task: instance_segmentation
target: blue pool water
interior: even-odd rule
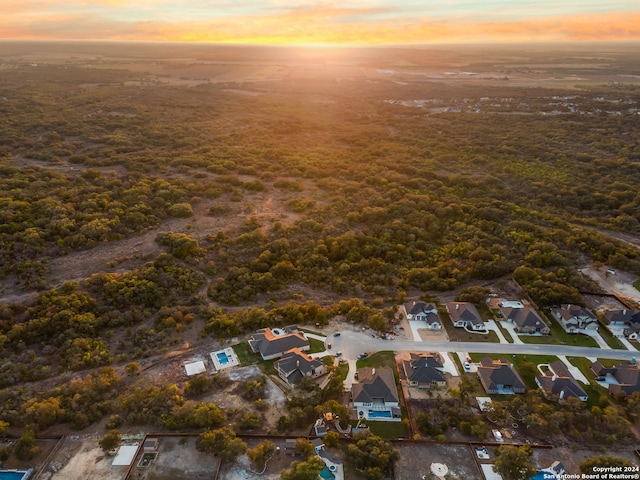
[[[219,352],[221,353],[217,353],[217,357],[221,365],[225,365],[229,363],[229,359],[226,353],[224,352]]]
[[[320,476],[320,477],[326,480],[331,480],[335,479],[335,475],[330,471],[326,465],[325,466],[322,471],[321,469]]]
[[[536,475],[535,476],[530,478],[530,480],[548,480],[555,477],[552,477],[552,474],[547,473],[549,472],[537,471]]]
[[[368,414],[368,418],[372,419],[375,418],[391,418],[392,416],[390,411],[383,411],[369,410]]]
[[[28,472],[26,471],[0,471],[0,480],[22,480]]]

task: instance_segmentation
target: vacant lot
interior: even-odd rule
[[[124,466],[111,466],[114,456],[107,456],[98,445],[98,434],[88,436],[71,436],[66,438],[59,449],[44,468],[42,473],[38,478],[42,480],[76,480],[80,479],[93,480],[120,480],[124,478],[128,467]]]
[[[198,478],[213,478],[218,468],[219,461],[214,455],[202,453],[195,449],[195,437],[172,437],[170,438],[162,438],[159,443],[158,454],[155,460],[148,469],[135,467],[132,472],[132,478],[151,480],[183,480]]]
[[[453,445],[432,445],[418,444],[398,447],[401,457],[394,469],[394,476],[395,480],[437,479],[430,471],[430,464],[435,463],[441,463],[447,465],[449,472],[446,479],[473,480],[484,480],[475,460],[471,448],[467,446]]]

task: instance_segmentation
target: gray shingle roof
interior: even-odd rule
[[[580,318],[582,317],[597,320],[597,317],[589,310],[584,307],[577,305],[567,304],[563,304],[560,308],[556,308],[552,309],[552,312],[556,312],[558,316],[566,320],[569,320],[575,318]]]
[[[358,382],[353,384],[352,389],[352,398],[353,402],[364,403],[371,403],[376,399],[382,399],[386,403],[399,401],[399,399],[395,383],[393,372],[390,367],[379,367],[374,369],[367,367],[358,370]]]
[[[298,331],[296,327],[286,327],[282,329],[283,334],[279,335],[274,335],[271,329],[267,328],[259,330],[252,337],[249,343],[253,351],[260,352],[263,357],[269,356],[296,348],[308,347],[309,343],[303,333]]]
[[[274,367],[278,370],[283,372],[290,384],[296,383],[302,376],[312,374],[316,369],[320,368],[324,365],[321,360],[312,358],[297,349],[292,349],[284,354],[283,357],[275,362]]]
[[[546,325],[540,316],[532,308],[524,306],[526,307],[518,308],[505,307],[501,309],[503,314],[508,320],[512,320],[519,328],[544,328]]]
[[[413,304],[409,304],[409,308],[406,308],[409,314],[415,315],[421,313],[426,313],[436,311],[437,309],[434,304],[431,303],[427,304],[423,302],[414,302]]]
[[[477,370],[478,375],[482,384],[487,392],[498,390],[500,385],[506,386],[510,386],[515,390],[525,390],[525,385],[520,376],[510,363],[503,359],[499,361],[493,361],[487,355],[480,363]]]
[[[555,361],[549,365],[549,370],[542,375],[536,377],[537,383],[548,393],[554,394],[563,399],[571,397],[579,398],[588,396],[584,390],[577,382],[571,374],[564,363],[560,361]]]
[[[636,323],[636,324],[640,324],[640,312],[636,310],[610,310],[604,313],[604,317],[607,324],[614,323],[623,323],[628,325]]]
[[[452,322],[455,323],[458,321],[465,321],[472,324],[479,324],[483,322],[476,308],[473,304],[466,302],[451,302],[446,304],[449,313],[451,317]]]
[[[407,379],[411,382],[416,382],[419,384],[430,384],[434,382],[444,382],[445,378],[443,372],[440,370],[443,366],[439,359],[432,355],[421,355],[411,354],[411,360],[403,362],[403,366]]]

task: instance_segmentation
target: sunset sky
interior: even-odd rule
[[[436,42],[511,42],[618,40],[640,40],[640,2],[636,0],[620,0],[609,2],[597,0],[330,0],[67,0],[1,0],[0,5],[0,39],[52,39],[170,41],[277,44],[412,44]]]

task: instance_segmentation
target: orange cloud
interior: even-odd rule
[[[370,9],[340,8],[330,4],[313,8],[299,9],[276,15],[251,15],[196,22],[123,22],[82,15],[66,15],[52,16],[26,13],[15,16],[11,26],[3,28],[3,38],[138,40],[143,41],[172,41],[228,43],[299,44],[352,44],[356,45],[413,44],[436,42],[504,42],[628,40],[640,40],[640,10],[634,12],[545,17],[516,21],[495,22],[454,19],[447,21],[424,18],[396,18],[392,20],[358,21],[371,13],[386,13]],[[116,3],[123,0],[99,0],[103,3]]]

